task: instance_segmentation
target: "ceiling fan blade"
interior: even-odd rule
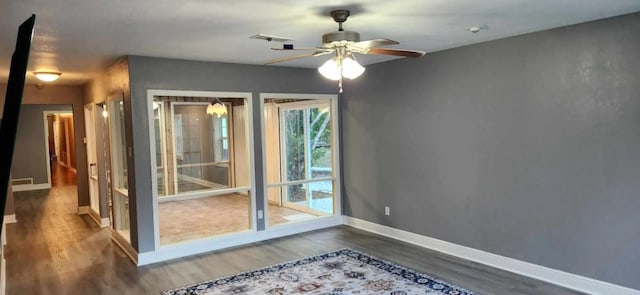
[[[308,53],[307,53],[296,55],[278,58],[269,60],[264,64],[267,65],[282,62],[292,60],[303,58],[310,57],[314,56],[315,52],[310,52]]]
[[[305,51],[316,50],[314,51],[323,50],[331,50],[327,48],[318,47],[302,48],[273,48],[272,46],[271,50],[284,51],[305,50]]]
[[[393,40],[387,39],[372,39],[374,40],[370,40],[362,41],[351,44],[351,46],[357,47],[362,49],[378,47],[385,46],[393,45],[397,45],[400,43],[398,42]]]
[[[279,58],[273,59],[266,62],[265,65],[266,65],[287,61],[292,60],[309,57],[318,56],[332,53],[332,51],[315,51],[317,52],[312,52],[296,55]]]
[[[395,49],[381,48],[370,48],[365,54],[388,55],[399,56],[417,58],[421,57],[426,54],[425,53],[424,51],[410,50]]]

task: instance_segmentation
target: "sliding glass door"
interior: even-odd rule
[[[336,153],[337,147],[337,137],[334,131],[337,126],[334,105],[336,97],[326,95],[320,100],[314,95],[299,95],[307,98],[295,98],[295,95],[283,95],[287,98],[265,98],[264,103],[264,130],[265,164],[268,219],[270,225],[312,220],[321,217],[333,216],[339,212],[336,190],[338,175],[335,168],[338,162]]]
[[[320,214],[333,214],[332,182],[332,153],[331,142],[332,136],[330,107],[329,102],[309,105],[280,106],[280,131],[282,143],[281,156],[282,161],[281,166],[282,179],[287,183],[284,200],[288,206],[293,206],[305,211],[310,210]]]

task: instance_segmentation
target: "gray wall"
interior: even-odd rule
[[[82,93],[84,106],[91,104],[96,108],[96,123],[95,121],[98,180],[100,207],[100,214],[102,218],[108,218],[110,213],[108,196],[110,188],[107,185],[107,175],[106,171],[110,169],[110,159],[108,155],[104,155],[110,153],[108,143],[106,146],[104,141],[108,141],[108,130],[106,125],[106,121],[101,114],[103,108],[101,104],[107,102],[108,98],[115,99],[115,98],[124,97],[128,99],[130,93],[129,88],[129,81],[128,60],[125,56],[117,59],[112,65],[107,68],[103,74],[84,84],[82,88]],[[132,231],[136,231],[135,220],[130,213],[131,236],[137,235]],[[135,200],[129,200],[130,212],[135,206]],[[132,244],[135,248],[135,240],[132,240]],[[130,108],[125,105],[125,109]],[[133,180],[129,179],[129,184]]]
[[[138,253],[154,251],[152,207],[153,203],[150,166],[152,166],[151,156],[149,152],[149,121],[147,107],[147,89],[249,92],[253,92],[253,131],[260,131],[259,93],[336,93],[336,84],[321,77],[315,69],[301,69],[278,67],[190,61],[133,56],[128,58],[131,87],[131,109],[133,130],[132,134],[135,170],[135,190],[130,190],[130,198],[135,198],[137,209]],[[263,209],[262,155],[261,150],[262,138],[260,132],[254,132],[255,159],[257,175],[256,181],[257,207]],[[264,229],[264,220],[258,220],[258,229]]]
[[[419,60],[401,60],[370,66],[360,85],[346,89],[343,101],[343,128],[345,207],[346,215],[529,262],[634,288],[640,288],[640,135],[640,13],[494,41],[430,54]],[[391,216],[384,216],[384,205],[391,206]]]
[[[25,86],[23,96],[23,106],[32,104],[51,105],[71,105],[73,109],[74,123],[74,128],[76,147],[77,190],[78,194],[78,206],[89,206],[88,184],[88,180],[86,156],[86,146],[82,144],[84,136],[84,114],[82,102],[82,92],[83,88],[80,86],[58,85],[53,84],[40,88],[30,84]],[[6,93],[6,84],[0,84],[0,93]],[[0,97],[0,107],[4,102],[4,97]],[[17,178],[14,174],[12,177]],[[18,130],[18,134],[22,131]]]
[[[72,111],[71,105],[24,105],[21,107],[12,166],[12,179],[27,178],[33,178],[34,184],[48,183],[48,166],[46,153],[48,153],[45,142],[45,130],[43,114],[44,111]]]

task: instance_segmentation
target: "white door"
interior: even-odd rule
[[[90,208],[100,217],[99,189],[99,185],[97,165],[96,135],[95,132],[95,108],[91,103],[85,107],[84,113],[85,117],[86,144],[89,182]]]

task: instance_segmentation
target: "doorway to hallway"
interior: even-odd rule
[[[50,179],[52,187],[59,186],[75,186],[77,183],[76,170],[76,146],[74,122],[73,112],[69,111],[44,111],[45,121],[46,126],[45,131],[45,144],[48,156],[48,166],[50,173]]]

